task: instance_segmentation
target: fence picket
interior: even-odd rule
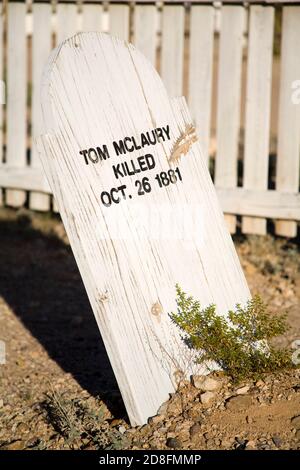
[[[295,58],[295,51],[299,49],[300,41],[300,6],[293,7],[284,7],[283,13],[281,59],[281,72],[278,133],[277,171],[276,180],[276,189],[281,191],[292,192],[299,192],[299,168],[300,146],[300,104],[292,101],[293,86],[293,82],[300,79],[300,61]],[[297,236],[297,226],[296,222],[289,222],[282,220],[275,223],[276,234],[291,237]]]
[[[170,97],[182,96],[183,91],[183,63],[184,41],[184,17],[185,11],[183,6],[179,5],[175,6],[171,5],[164,5],[162,17],[162,39],[161,62],[161,75]]]
[[[274,8],[255,5],[250,7],[250,21],[247,82],[245,137],[244,174],[244,185],[245,189],[256,189],[260,190],[267,189],[268,181],[269,143],[272,65],[273,43]],[[245,233],[262,234],[266,234],[266,219],[244,217],[242,221],[242,231]]]
[[[233,188],[237,186],[237,171],[240,123],[241,89],[241,79],[243,44],[244,18],[244,8],[235,6],[224,6],[221,11],[221,26],[219,60],[218,86],[217,129],[217,149],[215,173],[215,183],[217,187],[224,188]],[[225,215],[225,219],[231,233],[235,233],[236,229],[236,217],[232,215]]]
[[[211,6],[196,6],[191,6],[190,39],[189,84],[189,90],[188,97],[189,107],[197,129],[203,156],[208,163],[209,155],[210,126],[211,118],[211,104],[212,82],[213,58],[214,24],[214,8]]]
[[[82,31],[101,31],[102,27],[101,23],[103,10],[102,4],[83,3],[82,18]]]
[[[152,5],[143,6],[141,5],[136,5],[134,15],[134,42],[136,46],[151,62],[155,67],[156,61],[156,46],[157,24],[157,11],[156,6]]]
[[[111,4],[109,7],[109,33],[112,35],[117,37],[121,39],[128,40],[130,31],[129,30],[129,19],[130,9],[129,5],[119,4]]]
[[[78,18],[78,8],[76,3],[70,3],[58,3],[57,8],[57,19],[56,40],[56,44],[58,44],[69,37],[77,33],[79,29]],[[53,199],[53,212],[59,212],[55,199]]]
[[[26,4],[21,2],[15,3],[9,2],[7,5],[8,10],[7,63],[7,145],[6,164],[15,167],[21,167],[26,166],[26,98],[27,94],[26,67],[26,43],[25,24]],[[6,192],[6,204],[15,207],[20,207],[26,202],[26,192],[19,190],[8,189]]]
[[[43,131],[43,124],[40,99],[40,92],[41,80],[43,69],[51,50],[51,4],[41,3],[33,3],[33,27],[32,50],[32,131],[31,166],[35,168],[41,168],[40,159],[34,141]],[[31,209],[43,211],[48,211],[50,208],[50,199],[48,195],[31,192],[29,198],[29,205]]]
[[[57,21],[56,40],[56,44],[58,44],[67,38],[77,33],[79,29],[78,24],[78,8],[76,3],[70,3],[58,3],[57,8]]]
[[[3,71],[3,57],[4,39],[3,35],[4,15],[3,3],[0,7],[0,81],[1,79],[0,88],[0,170],[4,162],[3,161],[3,118],[4,120],[3,112],[3,108],[4,104],[2,100],[5,96],[5,89]],[[1,186],[0,189],[0,206],[4,205],[3,204],[3,196]]]

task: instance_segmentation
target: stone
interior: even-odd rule
[[[203,409],[202,408],[202,404],[200,403],[196,403],[188,410],[187,415],[188,413],[188,418],[192,420],[194,422],[203,422],[203,418],[202,413]]]
[[[198,389],[204,392],[211,391],[215,391],[219,389],[221,385],[220,382],[212,378],[204,376],[197,376],[197,375],[192,377],[192,381],[194,386]]]
[[[30,438],[27,442],[27,443],[26,447],[29,448],[37,446],[39,444],[40,440],[38,437],[34,436]]]
[[[181,442],[176,438],[168,438],[166,442],[167,447],[174,449],[180,448],[181,446]]]
[[[251,450],[251,449],[255,449],[256,448],[256,444],[254,440],[249,440],[246,444],[245,448]]]
[[[152,424],[157,424],[163,421],[165,418],[164,414],[160,414],[155,416],[154,416],[149,419],[149,423]]]
[[[272,436],[272,440],[276,447],[279,447],[277,448],[281,447],[282,443],[282,439],[280,437],[276,436]]]
[[[123,423],[124,422],[120,419],[113,419],[110,424],[112,426],[110,427],[115,427],[119,425],[122,425]]]
[[[198,423],[196,423],[192,425],[190,429],[190,435],[191,439],[195,438],[196,436],[200,434],[201,430],[201,425]]]
[[[159,415],[166,415],[168,408],[168,402],[164,402],[160,407],[157,413]]]
[[[300,415],[298,416],[296,416],[291,419],[291,422],[294,428],[298,430],[300,429]]]
[[[239,411],[247,409],[247,408],[253,404],[253,400],[252,396],[248,395],[241,395],[239,396],[235,396],[228,399],[226,403],[226,408],[231,411]]]
[[[215,396],[214,392],[208,391],[204,393],[202,393],[200,399],[201,397],[201,403],[206,406],[207,405],[209,405],[214,398]]]
[[[237,436],[236,438],[236,442],[240,445],[242,446],[246,444],[246,443],[245,439],[241,438]]]
[[[182,413],[182,401],[180,396],[178,395],[174,395],[168,405],[167,411],[170,416],[176,416]]]
[[[118,431],[121,433],[119,434],[124,434],[126,431],[126,427],[123,425],[121,425],[118,429]]]
[[[264,386],[266,384],[261,380],[259,380],[255,383],[256,387],[260,388]]]
[[[250,386],[246,385],[247,386],[244,386],[240,388],[237,389],[236,392],[237,395],[242,395],[247,394],[248,390],[249,392]]]
[[[206,442],[207,447],[214,449],[215,447],[215,440],[213,439],[208,439]]]
[[[24,433],[28,431],[28,427],[24,422],[20,422],[22,423],[19,423],[17,427],[17,431],[20,433]]]

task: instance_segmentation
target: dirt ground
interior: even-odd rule
[[[6,364],[0,365],[0,449],[129,449],[164,449],[169,448],[206,449],[300,449],[300,402],[300,370],[283,372],[275,377],[267,376],[257,382],[249,382],[241,392],[220,373],[215,376],[221,387],[208,407],[202,404],[200,390],[190,383],[184,383],[181,388],[146,426],[130,429],[120,394],[95,321],[76,265],[61,222],[56,218],[45,215],[33,215],[23,210],[18,212],[6,209],[0,209],[0,339],[6,344]],[[290,345],[295,339],[300,339],[299,286],[300,271],[299,242],[272,237],[236,236],[234,240],[252,293],[259,293],[273,312],[287,312],[290,328],[287,334],[278,340],[278,345]]]

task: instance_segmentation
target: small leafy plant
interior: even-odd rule
[[[93,445],[95,449],[100,450],[121,449],[126,446],[127,438],[115,428],[110,427],[105,408],[101,406],[96,410],[87,403],[79,399],[73,398],[68,398],[68,393],[57,393],[50,384],[50,390],[46,395],[46,399],[43,405],[47,412],[49,422],[54,428],[64,439],[64,443],[74,449],[74,444],[79,448],[84,448],[85,444],[83,439]]]
[[[287,349],[275,349],[272,345],[268,344],[268,340],[285,333],[288,328],[286,321],[286,315],[271,316],[261,298],[257,296],[247,302],[244,308],[239,303],[234,311],[229,311],[226,316],[217,315],[215,304],[201,310],[200,302],[183,292],[180,286],[176,285],[178,311],[170,315],[172,319],[183,332],[183,339],[188,346],[198,351],[197,363],[208,363],[212,361],[215,363],[236,381],[251,378],[256,378],[267,372],[274,372],[286,368],[294,367],[291,358],[291,352]]]

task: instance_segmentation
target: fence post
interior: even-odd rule
[[[300,5],[294,7],[288,6],[283,8],[282,38],[281,53],[280,86],[279,111],[278,136],[277,161],[276,189],[281,191],[294,192],[299,192],[299,170],[300,148],[300,102],[293,101],[293,84],[296,80],[300,80],[300,59],[294,55],[298,54],[300,43]],[[275,221],[275,229],[277,234],[294,238],[297,234],[297,223],[292,221]]]
[[[26,130],[27,120],[26,100],[27,94],[27,83],[26,64],[27,56],[26,41],[25,22],[26,6],[25,2],[10,1],[7,5],[8,12],[7,55],[7,145],[6,164],[15,167],[22,167],[26,166],[26,156],[27,144],[26,140],[27,134]],[[26,202],[26,192],[20,190],[6,189],[6,204],[15,207],[20,207]]]

